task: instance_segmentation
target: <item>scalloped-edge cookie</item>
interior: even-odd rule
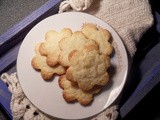
[[[112,53],[113,49],[113,48],[110,42],[108,41],[111,39],[111,35],[109,31],[100,27],[98,27],[94,24],[90,23],[85,23],[82,27],[82,32],[90,39],[92,39],[96,41],[99,45],[100,53],[103,54],[110,55]]]
[[[57,32],[53,30],[48,31],[45,36],[45,40],[46,40],[45,42],[41,44],[39,50],[41,54],[47,56],[47,60],[46,60],[48,65],[52,67],[53,67],[58,64],[58,59],[60,52],[59,46],[58,44],[60,40],[64,38],[69,37],[73,34],[72,33],[71,29],[67,28],[63,28],[60,32]]]
[[[65,75],[61,75],[63,76],[60,76],[59,81],[58,80],[59,84],[59,85],[63,90],[63,97],[65,100],[65,101],[69,102],[78,101],[80,104],[85,106],[90,104],[93,100],[93,95],[99,93],[100,89],[101,88],[97,87],[93,89],[90,91],[86,92],[81,90],[76,83],[74,83],[68,80],[67,79]]]
[[[110,58],[102,53],[102,56],[96,48],[95,50],[93,46],[92,49],[90,47],[86,47],[81,51],[75,50],[70,53],[70,57],[69,59],[71,64],[68,69],[67,68],[66,75],[67,79],[73,82],[77,82],[79,88],[85,91],[91,90],[95,85],[100,85],[102,86],[107,84],[109,80],[109,75],[107,72],[107,70],[110,66]]]
[[[42,78],[45,80],[50,80],[53,76],[55,74],[61,75],[65,73],[66,69],[62,66],[59,64],[55,65],[57,66],[52,67],[48,66],[48,64],[46,62],[46,56],[42,56],[39,52],[39,47],[41,43],[39,43],[35,46],[35,50],[36,54],[33,58],[31,62],[32,67],[36,70],[39,70],[41,73]]]
[[[64,66],[67,67],[70,65],[70,62],[68,58],[69,58],[69,53],[73,50],[79,50],[83,49],[83,47],[90,45],[94,46],[98,49],[99,49],[98,46],[98,44],[93,40],[86,38],[86,37],[81,31],[77,31],[73,33],[72,36],[62,39],[59,43],[59,45],[61,52],[59,56],[59,63]]]

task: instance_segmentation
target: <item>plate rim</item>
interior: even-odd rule
[[[122,44],[123,44],[123,48],[125,52],[125,56],[127,57],[125,57],[127,62],[126,63],[127,67],[126,65],[126,71],[124,75],[124,79],[126,80],[123,80],[122,87],[119,89],[121,89],[117,97],[116,96],[112,103],[116,100],[121,93],[126,81],[128,73],[129,66],[128,59],[127,51],[125,46],[122,40],[119,35],[116,31],[116,30],[112,28],[112,26],[107,23],[103,20],[97,17],[87,13],[79,12],[67,12],[63,13],[52,15],[44,19],[35,25],[27,34],[23,40],[19,50],[18,52],[17,61],[17,66],[16,64],[17,70],[17,75],[19,79],[19,74],[18,69],[19,69],[18,66],[18,62],[20,55],[19,55],[21,51],[20,51],[22,46],[23,46],[26,36],[28,36],[28,35],[32,30],[34,28],[40,24],[41,22],[47,20],[45,19],[50,19],[50,17],[59,15],[68,14],[84,14],[88,16],[88,15],[92,17],[96,17],[95,18],[100,20],[106,23],[107,25],[108,26],[115,32],[120,39]],[[47,114],[45,111],[42,110],[31,101],[28,97],[24,91],[23,87],[21,86],[23,86],[20,81],[20,79],[19,81],[20,85],[23,91],[23,92],[30,102],[34,105],[41,111]],[[55,118],[66,119],[66,118],[54,116],[51,115],[51,116]],[[82,119],[91,117],[95,115],[94,113],[94,115],[86,117],[78,118],[78,119]],[[98,114],[104,110],[105,109],[107,108],[104,108],[104,109],[98,112],[97,114]],[[69,118],[69,119],[73,119],[72,118]],[[73,118],[74,119],[75,119],[77,118]],[[49,115],[51,114],[48,114]]]

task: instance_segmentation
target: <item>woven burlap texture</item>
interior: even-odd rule
[[[153,17],[151,11],[150,5],[148,0],[66,0],[61,3],[61,4],[59,8],[59,12],[72,11],[82,11],[98,17],[106,22],[118,33],[122,40],[129,54],[129,56],[131,59],[134,55],[136,51],[136,46],[144,32],[153,25]]]

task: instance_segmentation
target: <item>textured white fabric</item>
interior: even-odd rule
[[[67,0],[63,1],[60,5],[60,9],[61,8],[59,12],[60,13],[65,11],[72,7],[73,10],[79,11],[83,11],[89,8],[91,5],[93,1],[94,0]]]
[[[56,120],[55,118],[48,116],[40,111],[32,104],[24,94],[22,90],[18,80],[17,77],[16,73],[13,73],[10,75],[6,73],[5,73],[1,75],[1,78],[4,83],[8,84],[8,88],[9,90],[12,94],[10,106],[11,107],[12,115],[14,120]],[[92,120],[114,120],[118,117],[118,113],[117,111],[118,107],[116,105],[109,108],[104,111],[99,115],[98,115],[93,118],[90,119]]]
[[[82,11],[91,14],[100,18],[105,21],[114,28],[114,30],[119,34],[123,41],[127,50],[129,53],[129,57],[133,57],[136,51],[136,45],[139,41],[139,40],[145,31],[152,26],[153,22],[153,18],[148,0],[92,0],[94,1],[86,0],[66,0],[62,2],[59,8],[59,12],[70,11],[73,9],[73,11]],[[85,10],[82,9],[84,8],[80,6],[85,4]],[[65,6],[65,2],[68,2],[69,6],[68,4],[66,8]],[[74,6],[78,6],[77,8]]]
[[[50,118],[42,113],[33,105],[31,103],[24,94],[21,88],[18,80],[17,77],[16,73],[14,73],[10,75],[6,73],[5,73],[1,75],[1,79],[4,80],[2,81],[8,84],[8,88],[9,90],[12,94],[10,106],[12,113],[13,119],[16,120],[24,120],[22,119],[27,120],[50,120]]]

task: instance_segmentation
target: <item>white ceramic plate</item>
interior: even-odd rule
[[[57,14],[49,17],[40,22],[28,33],[23,42],[20,48],[17,61],[17,70],[19,81],[23,90],[25,94],[32,103],[38,108],[45,113],[57,118],[68,119],[81,119],[85,118],[90,117],[102,111],[114,102],[121,92],[125,82],[128,70],[128,63],[127,54],[124,46],[120,38],[116,32],[105,22],[96,17],[92,16],[88,14],[77,12],[67,12],[65,13]],[[50,82],[47,82],[42,79],[40,73],[34,70],[31,65],[31,61],[35,54],[34,49],[36,43],[44,40],[45,33],[49,30],[53,29],[59,31],[64,28],[70,28],[74,31],[79,30],[84,23],[92,23],[96,24],[101,27],[109,30],[113,38],[113,43],[115,53],[113,55],[111,59],[112,67],[111,79],[110,82],[102,92],[94,97],[94,100],[92,104],[86,107],[81,106],[79,103],[69,104],[65,102],[62,96],[62,90],[58,84],[58,76],[54,78],[54,80]]]

